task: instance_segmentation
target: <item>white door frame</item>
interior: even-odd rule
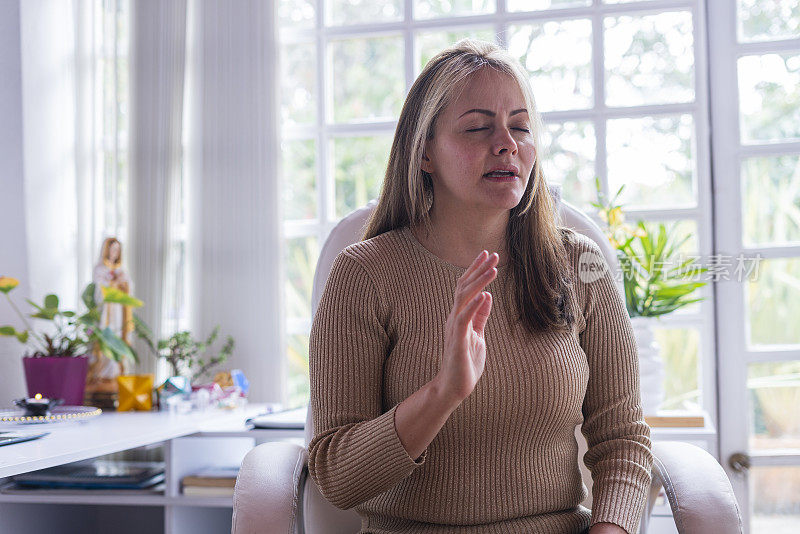
[[[800,39],[770,43],[737,43],[736,1],[707,2],[711,110],[714,213],[714,253],[735,257],[741,253],[747,256],[759,255],[764,259],[800,256],[800,247],[744,247],[741,205],[741,163],[744,158],[755,155],[800,153],[800,142],[743,146],[740,142],[737,61],[743,55],[781,50],[800,50]],[[733,469],[730,464],[732,454],[742,453],[751,467],[771,465],[800,465],[800,451],[785,451],[781,453],[760,452],[752,453],[748,450],[750,409],[747,393],[747,363],[800,359],[800,350],[795,349],[761,351],[748,348],[746,316],[745,281],[737,281],[732,278],[716,282],[716,318],[719,439],[720,461],[730,478],[743,515],[745,533],[750,533],[750,497],[748,493],[747,472]]]

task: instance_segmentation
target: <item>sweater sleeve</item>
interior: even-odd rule
[[[618,525],[631,534],[635,532],[645,506],[650,483],[653,458],[651,451],[650,428],[644,420],[640,397],[638,355],[631,323],[622,297],[616,287],[611,273],[599,247],[587,239],[584,245],[578,247],[578,284],[583,285],[585,329],[580,335],[580,343],[587,357],[589,376],[583,407],[584,422],[581,430],[587,440],[588,450],[584,457],[584,462],[593,475],[593,504],[591,525],[606,522]]]
[[[408,476],[425,461],[427,449],[416,461],[410,457],[398,436],[394,421],[396,405],[384,413],[382,409],[383,364],[390,347],[390,341],[385,329],[376,285],[360,263],[345,250],[335,259],[312,325],[309,349],[310,392],[315,436],[309,444],[309,473],[326,499],[339,508],[350,509],[388,490]]]

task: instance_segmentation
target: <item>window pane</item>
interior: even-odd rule
[[[311,298],[314,272],[319,253],[318,248],[317,238],[313,236],[286,239],[286,252],[285,261],[287,318],[311,319]]]
[[[528,70],[537,105],[540,111],[544,111],[587,108],[592,106],[592,71],[591,20],[550,21],[540,24],[509,26],[509,52],[519,58],[523,66]],[[557,54],[541,53],[547,50],[554,51],[559,50]]]
[[[596,139],[593,123],[589,122],[546,123],[542,138],[544,175],[549,183],[556,183],[562,185],[562,195],[564,199],[587,211],[591,209],[590,203],[596,200],[594,179],[595,175],[594,168],[596,148]]]
[[[278,19],[280,28],[290,27],[295,28],[304,28],[313,27],[315,18],[314,0],[280,0],[278,7]]]
[[[418,19],[423,19],[446,16],[459,16],[492,13],[496,10],[495,0],[415,0],[414,7],[414,17]]]
[[[109,108],[109,111],[116,110],[117,114],[117,135],[120,141],[127,139],[129,128],[128,99],[129,101],[129,63],[128,58],[119,58],[117,64],[117,81],[116,104],[113,108]]]
[[[751,345],[800,344],[800,331],[797,327],[797,319],[800,315],[800,259],[773,259],[761,261],[753,275],[755,279],[750,281],[748,285],[749,299],[748,319],[749,337]]]
[[[416,39],[416,47],[419,59],[421,60],[417,62],[417,73],[421,72],[422,68],[429,62],[432,57],[445,48],[454,44],[464,38],[473,38],[491,42],[494,42],[494,32],[488,28],[462,28],[454,31],[444,31],[440,30],[423,32],[418,33]]]
[[[755,157],[744,160],[742,166],[742,190],[743,240],[746,245],[783,245],[800,242],[800,155],[786,155],[775,157]]]
[[[284,140],[281,144],[282,185],[283,215],[283,220],[302,220],[313,219],[317,217],[316,174],[316,143],[312,140]]]
[[[551,9],[559,9],[573,7],[587,6],[591,5],[592,0],[507,0],[507,9],[510,11],[531,11]]]
[[[309,373],[308,368],[309,338],[309,334],[287,335],[288,382],[287,402],[289,407],[298,407],[309,402],[310,394]]]
[[[404,49],[402,37],[397,36],[341,40],[331,42],[330,49],[333,64],[332,71],[332,109],[335,122],[375,119],[391,120],[399,115],[405,93],[404,70]]]
[[[281,115],[283,124],[313,124],[316,119],[317,102],[315,97],[316,91],[316,47],[314,43],[302,43],[300,44],[285,44],[280,47],[281,53]]]
[[[332,148],[335,171],[335,211],[337,217],[342,217],[354,210],[363,206],[372,199],[377,197],[380,191],[388,161],[392,138],[389,134],[370,137],[345,137],[334,139]]]
[[[800,55],[780,54],[775,53],[758,56],[746,56],[738,59],[738,79],[740,102],[740,122],[741,138],[743,142],[782,140],[796,138],[800,138]]]
[[[748,472],[749,494],[752,500],[751,505],[750,534],[795,534],[800,523],[800,466],[781,466],[779,467],[759,467],[751,468]]]
[[[404,0],[326,0],[326,19],[328,25],[339,25],[384,22],[403,19],[403,6]]]
[[[738,33],[740,41],[760,41],[800,37],[800,0],[737,0],[738,12]]]
[[[749,434],[749,447],[754,450],[782,448],[800,448],[800,373],[800,360],[792,361],[756,363],[748,364],[748,394],[750,407]]]
[[[625,106],[685,102],[694,100],[694,65],[692,23],[691,12],[668,12],[655,15],[608,17],[604,20],[605,37],[606,103],[613,106]]]
[[[688,410],[693,411],[701,409],[701,397],[699,370],[699,346],[700,334],[698,330],[693,328],[655,328],[654,333],[664,364],[665,377],[664,381],[665,399],[660,408],[667,410]]]
[[[616,192],[622,184],[626,186],[619,200],[629,208],[637,207],[660,208],[696,205],[695,183],[694,127],[691,115],[681,115],[609,120],[607,124],[608,167],[609,191]]]

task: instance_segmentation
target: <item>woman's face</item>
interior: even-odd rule
[[[120,245],[116,242],[112,242],[109,247],[109,259],[111,262],[115,262],[119,260],[120,254]]]
[[[422,169],[432,175],[434,186],[434,204],[462,209],[511,209],[519,203],[524,192],[535,161],[536,154],[530,121],[522,91],[512,77],[489,68],[483,68],[463,82],[462,91],[442,112],[436,120],[433,139],[427,141]]]

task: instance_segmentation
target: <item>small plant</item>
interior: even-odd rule
[[[708,270],[697,266],[693,257],[677,263],[679,248],[689,239],[690,234],[680,237],[675,236],[674,228],[669,231],[662,222],[655,226],[639,221],[634,225],[626,224],[622,206],[616,202],[624,188],[623,184],[610,200],[601,191],[599,179],[595,179],[598,201],[592,204],[598,211],[601,218],[606,224],[606,233],[617,253],[623,276],[626,306],[630,317],[654,317],[670,313],[686,305],[703,300],[703,298],[690,298],[691,294],[700,287],[704,286],[706,282],[686,281],[689,276],[693,277]]]
[[[151,330],[142,319],[134,315],[134,325],[136,333],[156,356],[165,358],[172,370],[172,376],[188,376],[193,384],[215,366],[226,361],[233,351],[235,343],[231,336],[227,336],[225,343],[216,355],[206,356],[205,354],[215,342],[218,336],[220,327],[216,326],[205,341],[196,341],[189,331],[178,332],[166,339],[156,343]]]
[[[94,298],[95,283],[89,284],[82,293],[82,301],[87,308],[86,312],[80,315],[73,311],[61,310],[59,299],[55,294],[50,294],[45,297],[42,306],[26,298],[26,301],[36,310],[27,317],[51,322],[55,331],[51,333],[37,332],[12,300],[9,293],[20,284],[17,279],[9,277],[0,277],[0,289],[25,326],[25,330],[17,330],[11,325],[0,326],[0,335],[16,337],[18,341],[32,350],[31,357],[73,357],[87,354],[96,343],[104,355],[118,362],[128,359],[138,361],[136,355],[127,344],[108,327],[100,327],[101,310]],[[103,300],[101,304],[112,303],[135,307],[144,305],[141,301],[115,288],[102,287]]]

